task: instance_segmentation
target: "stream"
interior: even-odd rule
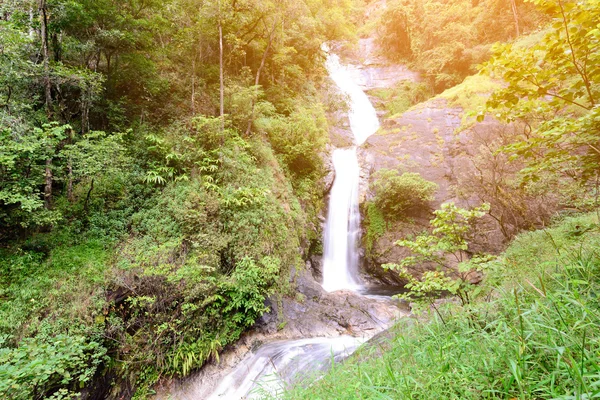
[[[379,129],[379,122],[374,108],[367,96],[357,83],[348,69],[340,63],[339,57],[334,54],[328,54],[326,66],[330,76],[343,94],[348,97],[350,127],[355,138],[353,147],[333,150],[333,159],[335,178],[331,191],[324,235],[323,278],[322,287],[326,292],[345,291],[374,302],[381,301],[396,293],[393,288],[371,288],[362,283],[359,274],[359,250],[361,226],[359,207],[359,180],[360,170],[356,148]],[[333,337],[323,337],[276,341],[264,344],[255,350],[251,350],[231,371],[219,381],[215,389],[208,397],[195,395],[189,392],[176,398],[195,400],[206,398],[210,400],[233,400],[261,398],[266,395],[276,398],[285,390],[297,384],[301,385],[316,380],[336,362],[342,361],[354,352],[358,347],[386,327],[382,325],[379,330],[363,331],[361,338],[345,335]],[[367,315],[374,319],[378,318],[369,311]]]

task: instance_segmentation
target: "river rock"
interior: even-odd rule
[[[401,82],[406,81],[417,82],[421,80],[420,74],[411,70],[404,65],[391,63],[382,55],[375,42],[375,38],[361,38],[358,43],[357,46],[342,53],[342,57],[344,62],[356,83],[365,91],[376,89],[396,87]]]

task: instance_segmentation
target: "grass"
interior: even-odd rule
[[[450,106],[457,106],[466,111],[474,111],[485,106],[489,94],[502,87],[500,84],[492,80],[490,77],[483,74],[477,74],[468,77],[460,84],[446,90],[437,97],[447,100]]]
[[[297,388],[285,394],[288,399],[521,399],[587,399],[600,398],[600,306],[598,299],[600,292],[600,232],[596,214],[565,218],[552,228],[520,235],[499,260],[491,263],[484,283],[477,289],[480,297],[464,309],[452,302],[444,307],[446,325],[434,316],[427,320],[403,319],[394,329],[393,339],[375,346],[364,347],[349,361],[336,367],[326,376],[307,388]]]
[[[93,316],[103,304],[102,288],[109,257],[111,253],[103,243],[90,240],[76,244],[70,243],[63,245],[58,244],[44,257],[40,252],[16,250],[18,251],[3,250],[0,254],[0,270],[2,274],[0,281],[0,334],[8,334],[16,343],[22,338],[47,327],[54,331],[68,332],[82,324],[93,325]]]

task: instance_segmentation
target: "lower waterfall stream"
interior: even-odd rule
[[[307,378],[316,378],[330,367],[332,362],[338,362],[351,355],[364,340],[349,336],[342,336],[334,338],[316,338],[274,342],[261,346],[253,356],[242,361],[220,384],[208,400],[225,399],[229,400],[248,399],[260,399],[265,394],[275,397],[287,388]]]
[[[327,292],[349,290],[368,297],[369,291],[361,282],[359,275],[359,253],[360,229],[359,195],[360,170],[356,148],[380,128],[376,112],[368,97],[341,63],[337,55],[329,54],[326,64],[330,76],[344,95],[348,97],[350,127],[355,138],[353,147],[334,150],[332,157],[335,171],[335,177],[330,196],[327,220],[324,232],[323,287]],[[219,383],[208,399],[213,400],[221,399],[234,400],[259,398],[264,394],[277,398],[281,392],[292,385],[307,379],[318,379],[333,363],[348,357],[363,343],[377,332],[365,337],[339,336],[335,337],[277,341],[265,344],[250,353],[227,375]],[[193,396],[184,396],[185,399],[201,400]]]

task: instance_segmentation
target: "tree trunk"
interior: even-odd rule
[[[47,158],[45,164],[45,177],[44,200],[44,204],[46,209],[52,209],[52,182],[53,178],[52,171],[52,158]]]
[[[69,159],[68,164],[68,173],[67,194],[68,202],[73,203],[74,199],[73,192],[73,174],[72,163],[71,159]]]
[[[35,38],[34,19],[34,9],[32,5],[31,8],[29,10],[29,39],[32,40]]]
[[[221,16],[219,15],[218,27],[219,33],[219,45],[220,51],[219,55],[220,73],[220,110],[221,126],[221,130],[224,130],[224,76],[223,45],[223,33],[222,29]]]
[[[516,0],[511,0],[511,7],[514,19],[516,35],[516,37],[519,37],[520,35],[520,31],[519,20],[518,11],[516,3]]]
[[[195,84],[196,65],[195,67],[196,62],[195,58],[196,58],[194,53],[194,57],[192,59],[192,73],[191,94],[191,105],[192,115],[195,115],[196,111],[195,102],[195,90],[196,82]]]
[[[39,3],[40,20],[41,24],[40,30],[42,43],[43,66],[44,74],[45,101],[46,111],[49,117],[51,113],[52,98],[51,93],[51,87],[49,65],[49,53],[48,40],[47,19],[46,0],[40,0]]]
[[[266,59],[272,44],[274,34],[276,25],[275,26],[269,35],[269,41],[262,58],[261,63],[257,71],[255,79],[255,89],[259,85],[261,73],[265,65]],[[255,112],[256,98],[253,97],[252,101],[251,114],[247,127],[245,134],[247,136],[250,134],[254,117]]]
[[[94,187],[94,179],[92,178],[89,190],[88,190],[85,201],[84,202],[84,213],[86,213],[87,215],[88,210],[88,206],[92,191],[93,191]]]
[[[45,93],[45,106],[48,119],[51,119],[52,111],[52,101],[50,75],[47,21],[46,0],[39,0],[40,26],[40,30],[42,45],[42,51],[44,76],[43,77]],[[44,199],[44,204],[46,209],[50,209],[52,206],[52,159],[50,156],[45,163],[45,176]]]

